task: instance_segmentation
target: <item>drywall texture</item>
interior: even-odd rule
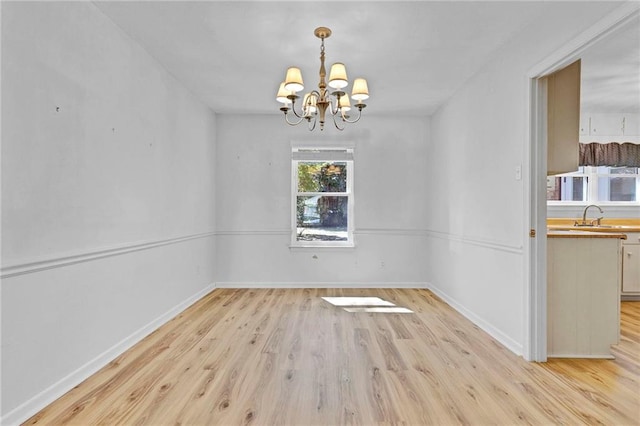
[[[409,283],[423,284],[424,248],[423,244],[424,218],[432,208],[432,203],[424,195],[426,188],[426,166],[430,153],[428,149],[429,120],[425,117],[392,118],[366,115],[360,121],[341,132],[330,127],[322,131],[309,132],[305,125],[290,128],[278,116],[254,116],[218,115],[216,182],[218,247],[217,280],[220,284],[275,285],[312,285],[316,284],[353,285]],[[299,248],[291,249],[291,143],[316,143],[320,146],[350,144],[354,146],[354,197],[355,248],[317,249]]]
[[[582,32],[617,5],[602,3],[581,3],[580,13],[575,13],[575,7],[568,3],[557,8],[554,15],[541,17],[525,28],[506,45],[472,78],[433,116],[426,196],[437,208],[425,217],[426,227],[439,234],[428,236],[427,275],[425,279],[459,309],[470,313],[476,322],[483,324],[517,352],[523,344],[524,246],[526,236],[524,187],[530,185],[525,159],[525,151],[529,134],[529,86],[528,71]],[[522,166],[523,180],[516,180],[516,169]]]
[[[2,417],[26,404],[33,398],[47,399],[41,393],[53,385],[52,392],[61,391],[55,384],[130,336],[208,287],[213,281],[215,207],[214,192],[215,115],[195,98],[92,4],[85,2],[2,2],[2,267]],[[94,256],[97,252],[108,253],[107,257]]]

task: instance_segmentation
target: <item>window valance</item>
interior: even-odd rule
[[[610,142],[612,143],[597,143],[579,143],[579,166],[600,166],[623,167],[640,167],[640,145],[628,142],[624,143]]]

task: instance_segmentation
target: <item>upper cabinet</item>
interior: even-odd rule
[[[610,142],[631,142],[640,143],[640,114],[628,113],[582,113],[580,120],[580,142],[584,143],[595,142],[605,143]]]
[[[580,82],[581,62],[579,60],[566,67],[543,78],[546,82],[547,90],[547,174],[552,175],[577,171],[579,158],[580,110]]]

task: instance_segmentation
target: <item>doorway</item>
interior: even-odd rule
[[[530,123],[530,135],[528,149],[526,153],[525,164],[529,165],[529,185],[525,187],[525,210],[528,214],[527,228],[525,231],[530,235],[529,244],[525,244],[525,269],[524,274],[526,278],[524,304],[525,325],[523,351],[524,358],[529,361],[543,362],[547,361],[547,266],[546,262],[547,216],[546,184],[547,172],[547,143],[546,136],[547,122],[546,99],[547,88],[543,77],[563,68],[580,58],[584,52],[598,42],[610,36],[640,16],[640,5],[628,3],[622,6],[592,26],[585,32],[535,66],[528,74],[530,99],[529,119]]]

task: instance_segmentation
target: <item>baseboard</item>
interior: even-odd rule
[[[621,301],[640,301],[640,295],[636,295],[624,294],[621,297]]]
[[[514,340],[472,312],[432,284],[428,284],[427,288],[453,308],[495,339],[511,351],[520,356],[523,356],[523,348],[522,344]]]
[[[214,288],[427,288],[427,282],[216,282]]]
[[[615,359],[615,356],[608,354],[587,354],[589,355],[581,354],[548,354],[547,357],[548,359],[553,358],[576,359]]]
[[[98,371],[118,356],[139,342],[145,337],[163,325],[210,292],[216,288],[215,284],[211,284],[200,291],[172,308],[102,353],[87,363],[65,377],[0,418],[0,425],[18,425],[33,416],[39,411],[66,393],[74,387]]]

